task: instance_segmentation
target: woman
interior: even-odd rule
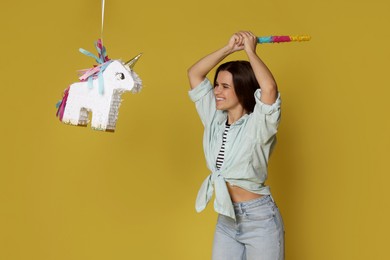
[[[246,259],[250,260],[261,259],[269,260],[284,259],[284,231],[282,219],[278,209],[271,196],[270,190],[264,183],[267,177],[267,170],[268,160],[276,140],[276,133],[280,118],[280,98],[275,80],[269,70],[256,53],[257,37],[249,31],[242,31],[234,34],[229,40],[228,44],[198,61],[187,71],[191,88],[189,93],[190,97],[194,102],[205,129],[203,142],[207,165],[211,172],[202,185],[199,191],[196,202],[196,208],[198,212],[203,210],[211,198],[215,188],[215,197],[214,208],[219,214],[214,238],[212,255],[213,260]],[[245,51],[249,61],[234,61],[223,64],[217,69],[213,86],[206,76],[218,63],[231,54],[241,50]]]

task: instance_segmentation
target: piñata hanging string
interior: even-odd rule
[[[103,37],[104,25],[104,21],[105,5],[105,0],[102,0],[102,6],[101,21],[101,37],[100,37],[102,45],[104,45],[103,42]]]

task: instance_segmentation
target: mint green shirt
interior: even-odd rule
[[[265,104],[260,101],[261,91],[259,88],[254,94],[256,103],[253,113],[244,115],[238,120],[232,124],[228,133],[225,145],[225,155],[223,165],[218,171],[216,165],[216,160],[222,144],[222,138],[227,118],[227,111],[216,110],[216,102],[211,82],[207,78],[195,88],[189,91],[189,95],[191,99],[195,103],[197,111],[204,126],[204,130],[203,145],[207,166],[211,173],[207,177],[201,186],[197,196],[195,209],[199,212],[205,209],[212,196],[215,188],[215,195],[214,208],[216,212],[230,217],[235,219],[235,215],[232,202],[226,184],[226,182],[233,186],[237,186],[254,193],[265,195],[270,195],[270,188],[264,184],[267,178],[267,171],[268,161],[276,140],[276,135],[278,126],[280,119],[280,109],[281,101],[279,93],[277,99],[274,104],[270,105]]]

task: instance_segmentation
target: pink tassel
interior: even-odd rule
[[[56,116],[59,117],[59,120],[62,121],[65,108],[66,105],[69,92],[70,86],[64,91],[64,93],[63,98],[59,106],[57,111]]]

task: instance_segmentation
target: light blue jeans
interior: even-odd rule
[[[282,219],[279,211],[271,196],[264,196],[260,198],[244,202],[234,203],[234,208],[236,216],[236,221],[229,217],[219,214],[214,238],[212,257],[213,260],[284,260],[284,228]]]

